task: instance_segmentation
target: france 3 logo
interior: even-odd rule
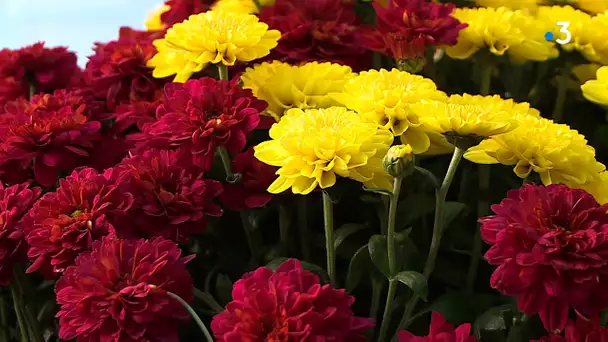
[[[562,34],[560,38],[555,39],[556,35],[552,32],[550,31],[546,32],[544,36],[547,41],[554,41],[562,46],[571,42],[572,36],[571,32],[569,31],[570,23],[571,22],[561,21],[560,21],[555,24],[560,28],[559,33],[561,33]]]

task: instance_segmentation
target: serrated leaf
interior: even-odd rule
[[[376,267],[385,277],[389,278],[390,274],[388,262],[387,245],[387,241],[386,236],[378,235],[373,235],[370,239],[368,245],[367,244],[370,257],[372,262]]]
[[[416,294],[425,301],[427,301],[428,291],[427,281],[425,277],[421,274],[417,272],[413,271],[403,271],[396,274],[394,278],[403,284],[407,286]]]
[[[351,235],[366,228],[367,226],[363,224],[358,224],[351,223],[343,225],[335,231],[334,236],[335,236],[334,243],[334,248],[337,249],[343,241],[347,239]]]
[[[304,261],[300,261],[303,269],[310,271],[318,275],[324,283],[328,283],[330,280],[328,275],[326,271],[321,267],[317,265]],[[284,262],[291,258],[280,257],[273,260],[268,263],[266,267],[270,268],[274,271]]]
[[[349,264],[348,271],[346,279],[346,290],[351,293],[356,287],[362,278],[364,274],[366,274],[372,265],[371,262],[370,254],[368,250],[368,246],[364,244],[360,249],[356,251],[351,259]]]

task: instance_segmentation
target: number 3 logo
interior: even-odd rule
[[[561,22],[557,22],[557,24],[560,28],[559,32],[564,33],[566,37],[564,39],[558,38],[560,39],[556,39],[556,42],[561,45],[567,44],[571,41],[572,37],[571,33],[568,29],[570,25],[570,22],[566,22],[562,21]]]

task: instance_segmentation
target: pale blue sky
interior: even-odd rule
[[[84,66],[87,60],[86,56],[90,55],[93,43],[99,41],[103,42],[114,39],[117,35],[120,26],[131,26],[137,28],[143,28],[145,20],[149,13],[161,4],[163,0],[0,0],[0,48],[17,48],[40,41],[45,41],[47,46],[67,46],[78,55],[80,65]]]

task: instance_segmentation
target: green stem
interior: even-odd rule
[[[234,174],[232,170],[232,165],[230,155],[226,148],[223,146],[217,146],[217,151],[220,156],[226,175],[228,183],[229,182],[233,182],[234,180]]]
[[[36,86],[33,81],[31,81],[29,87],[29,99],[30,99],[35,95],[37,90],[36,91]]]
[[[568,61],[561,70],[558,81],[558,89],[553,112],[552,117],[553,121],[561,124],[564,120],[564,108],[566,100],[567,95],[567,91],[568,79],[570,75],[571,71],[571,65]]]
[[[471,253],[471,258],[465,286],[465,293],[472,294],[473,292],[482,251],[483,245],[481,236],[480,225],[478,224],[474,238]],[[483,217],[488,215],[489,211],[489,193],[491,170],[490,165],[479,165],[479,181],[477,213],[477,217]]]
[[[444,179],[441,186],[436,192],[436,198],[434,220],[432,240],[428,255],[423,272],[424,277],[428,280],[435,267],[435,264],[438,253],[443,232],[443,221],[444,211],[447,193],[455,175],[460,161],[464,153],[464,150],[456,146],[454,152]],[[405,311],[399,326],[399,330],[405,329],[409,323],[411,317],[420,298],[415,293],[405,306]]]
[[[214,341],[209,331],[204,324],[198,315],[190,305],[179,296],[169,291],[166,291],[166,294],[170,297],[178,301],[190,314],[203,333],[205,337],[208,342],[212,342]]]
[[[329,195],[326,191],[323,191],[323,209],[324,221],[325,235],[326,245],[327,267],[327,271],[333,286],[336,287],[337,285],[335,266],[334,229],[333,203]]]
[[[403,176],[394,177],[393,191],[390,197],[389,211],[388,215],[387,244],[388,262],[390,275],[388,292],[382,321],[378,341],[383,342],[386,338],[390,321],[390,308],[396,292],[397,287],[397,283],[394,277],[398,273],[395,246],[395,230],[396,214],[398,203],[399,195],[403,179]]]
[[[299,237],[302,255],[305,261],[311,261],[310,234],[308,224],[308,203],[307,196],[296,196],[297,206],[297,217],[298,221]]]
[[[486,59],[483,64],[482,69],[480,88],[480,94],[483,95],[487,95],[490,93],[490,89],[492,76],[493,67],[492,56],[487,56]]]
[[[290,251],[289,234],[289,229],[290,221],[288,208],[285,204],[281,203],[279,206],[279,229],[281,246],[283,250],[285,256],[288,256]]]
[[[220,63],[218,64],[217,64],[219,76],[219,79],[222,80],[229,81],[229,75],[227,66],[221,63]]]
[[[16,286],[13,281],[10,286],[11,290],[11,293],[13,301],[13,304],[19,328],[20,334],[20,342],[30,342],[30,340],[27,326],[26,325],[24,314],[24,306],[20,295],[18,290]]]
[[[212,295],[206,292],[204,292],[196,288],[194,288],[194,296],[202,301],[210,308],[217,313],[221,313],[224,309],[213,297]]]
[[[12,284],[16,287],[16,290],[21,297],[20,300],[23,305],[22,312],[24,316],[26,325],[28,328],[30,336],[30,341],[35,342],[44,342],[43,334],[38,321],[36,313],[34,311],[32,306],[26,304],[23,298],[27,297],[25,289],[26,283],[25,274],[16,269],[15,268],[13,280]]]

